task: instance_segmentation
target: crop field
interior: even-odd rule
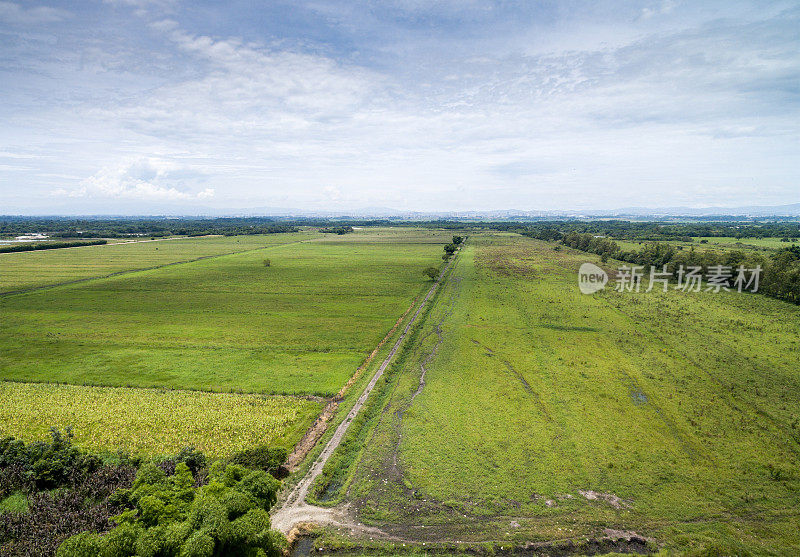
[[[682,551],[716,550],[723,554],[800,552],[800,343],[800,307],[758,295],[731,293],[619,293],[609,289],[589,297],[578,293],[577,269],[584,260],[599,263],[599,257],[521,237],[485,234],[472,236],[418,336],[397,369],[385,407],[354,471],[348,494],[363,520],[393,534],[434,542],[481,540],[521,543],[540,540],[584,540],[604,536],[604,529],[632,530],[652,539],[652,545]]]
[[[314,394],[328,396],[336,393],[427,284],[420,270],[438,264],[444,236],[427,233],[419,239],[387,241],[381,231],[364,232],[341,237],[326,236],[311,242],[285,244],[257,250],[19,294],[0,298],[0,379],[23,381],[138,387],[156,387],[283,394]],[[269,257],[270,267],[262,264]]]
[[[50,250],[0,254],[0,294],[7,292],[45,286],[139,269],[143,269],[227,253],[238,252],[308,239],[318,235],[308,232],[228,237],[223,236],[128,242],[110,242],[106,245]]]
[[[14,436],[28,441],[46,439],[50,428],[74,427],[75,443],[87,449],[100,452],[121,450],[140,455],[159,456],[175,454],[184,447],[193,446],[211,457],[224,457],[246,448],[262,444],[291,450],[321,409],[321,402],[301,398],[147,389],[117,388],[0,382],[0,436]]]

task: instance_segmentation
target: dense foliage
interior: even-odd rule
[[[348,233],[352,233],[354,229],[350,226],[338,226],[334,227],[330,227],[320,228],[318,232],[325,233],[330,233],[339,235],[343,235]]]
[[[280,554],[285,542],[280,534],[270,529],[268,511],[275,502],[280,482],[267,472],[276,470],[286,458],[285,449],[260,446],[238,453],[227,463],[219,461],[211,465],[203,454],[189,447],[167,460],[145,463],[120,455],[108,463],[73,446],[71,432],[52,429],[50,442],[25,443],[11,437],[0,439],[0,502],[10,495],[23,497],[27,504],[23,512],[0,512],[0,554],[25,556],[54,555],[95,557],[197,555],[271,556]]]
[[[198,236],[210,234],[239,235],[297,232],[297,224],[290,222],[279,222],[273,218],[210,218],[206,219],[192,218],[128,218],[112,219],[102,218],[94,219],[5,217],[0,223],[0,235],[7,235],[42,232],[54,237],[74,238],[127,237],[134,236],[165,237],[174,235],[185,236]]]
[[[119,526],[107,534],[81,533],[65,541],[56,555],[67,557],[93,557],[99,555],[110,557],[136,556],[279,556],[286,542],[278,532],[271,530],[268,511],[275,502],[280,483],[264,471],[252,471],[238,465],[217,463],[212,466],[208,484],[196,489],[192,473],[187,463],[179,463],[170,477],[154,464],[144,465],[139,471],[131,488],[115,493],[112,499],[130,508],[114,518]]]
[[[243,466],[247,468],[266,471],[274,475],[279,474],[279,469],[286,461],[288,455],[286,449],[282,447],[270,447],[266,445],[260,445],[239,451],[230,460],[231,463]]]
[[[62,433],[53,429],[50,442],[25,443],[12,437],[0,439],[0,501],[14,493],[27,499],[26,513],[0,513],[0,554],[28,556],[51,555],[66,537],[87,530],[102,532],[114,527],[110,517],[125,509],[122,505],[108,499],[116,490],[130,485],[135,475],[135,462],[128,459],[119,459],[115,464],[107,464],[73,446],[71,432]]]
[[[87,454],[72,445],[73,434],[69,428],[63,433],[51,427],[51,441],[26,444],[21,440],[10,437],[0,439],[0,499],[17,490],[53,489],[66,484],[78,474],[89,474],[101,467],[101,461],[96,457]]]
[[[106,244],[107,240],[95,240],[93,241],[52,242],[54,241],[26,244],[22,244],[7,246],[0,246],[0,253],[15,252],[19,252],[65,248]]]
[[[524,227],[520,232],[524,235],[543,240],[555,240],[572,233],[606,236],[614,239],[642,241],[669,240],[689,242],[695,237],[767,238],[772,237],[792,239],[800,237],[800,225],[796,222],[700,222],[678,223],[656,222],[639,222],[609,220],[599,221],[542,222]]]

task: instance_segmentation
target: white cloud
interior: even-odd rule
[[[585,26],[585,18],[572,18],[574,34],[552,26],[559,38],[528,49],[508,47],[532,42],[540,28],[533,24],[520,34],[472,44],[480,18],[471,21],[470,32],[460,37],[462,26],[404,33],[390,27],[379,49],[356,52],[363,28],[342,48],[305,42],[305,37],[277,41],[266,33],[259,42],[233,36],[240,27],[209,25],[220,37],[191,31],[180,9],[132,20],[130,34],[145,37],[141,43],[123,35],[110,46],[93,37],[81,51],[80,72],[56,55],[52,65],[36,67],[21,80],[5,80],[7,90],[25,84],[0,113],[8,119],[5,150],[42,154],[39,183],[66,196],[189,201],[214,197],[221,208],[272,205],[318,208],[388,205],[403,209],[480,208],[567,208],[574,205],[687,204],[712,192],[738,191],[731,204],[746,204],[754,177],[774,185],[775,203],[795,192],[800,131],[796,87],[800,73],[796,10],[788,14],[760,13],[747,19],[680,20],[687,5],[656,1],[629,6],[624,17]],[[458,2],[442,1],[428,11],[421,2],[396,0],[391,11],[447,20]],[[492,3],[472,2],[475,14]],[[135,9],[153,4],[121,0]],[[46,80],[45,74],[58,71],[58,79]],[[402,25],[412,26],[416,18],[406,17]],[[29,97],[39,101],[25,110]],[[366,31],[386,32],[386,25]]]
[[[214,196],[215,192],[214,188],[206,188],[196,194],[180,186],[182,177],[188,173],[186,169],[168,161],[150,158],[139,159],[126,161],[116,166],[106,167],[81,182],[79,187],[69,190],[61,188],[54,191],[54,195],[72,197],[88,197],[172,201],[179,200],[208,199]]]
[[[57,22],[71,17],[70,12],[61,9],[43,6],[35,6],[25,7],[12,2],[0,1],[0,20],[11,24],[28,25],[50,23]]]

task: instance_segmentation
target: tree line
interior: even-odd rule
[[[98,245],[103,245],[108,242],[105,240],[96,240],[92,241],[76,241],[66,242],[62,241],[56,242],[51,241],[26,244],[22,244],[6,246],[0,246],[0,253],[45,250],[64,248],[85,246]]]
[[[749,270],[760,266],[762,270],[758,292],[800,305],[800,246],[796,245],[780,249],[769,255],[738,250],[725,251],[703,250],[696,250],[693,246],[688,249],[663,242],[648,243],[639,250],[625,251],[613,240],[593,234],[585,234],[570,232],[560,240],[564,245],[583,251],[600,255],[603,262],[611,258],[648,268],[652,265],[660,270],[666,265],[666,269],[676,277],[680,268],[699,267],[703,273],[708,273],[710,268],[722,265],[735,269],[742,266]]]

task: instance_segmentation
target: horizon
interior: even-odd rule
[[[724,217],[733,217],[737,219],[800,219],[800,202],[777,206],[709,207],[630,207],[611,210],[594,209],[578,210],[529,210],[515,209],[485,210],[473,209],[463,210],[403,211],[385,207],[361,208],[334,210],[307,210],[292,208],[213,209],[207,208],[194,212],[112,213],[60,213],[0,214],[0,218],[23,219],[113,219],[201,219],[234,219],[238,218],[253,219],[263,218],[310,220],[352,219],[396,220],[400,222],[420,219],[445,220],[474,219],[487,222],[493,219],[520,220],[540,220],[551,218],[559,220],[601,219],[638,219],[642,220],[677,219],[681,218],[718,220]]]
[[[613,212],[627,209],[772,207],[797,203],[800,168],[800,6],[795,2],[707,2],[700,5],[679,1],[534,3],[472,2],[274,2],[257,8],[245,2],[188,4],[177,0],[107,0],[78,6],[64,1],[0,2],[1,68],[0,212],[23,215],[116,215],[220,213],[261,209],[346,213],[372,208],[421,213],[525,211]]]

